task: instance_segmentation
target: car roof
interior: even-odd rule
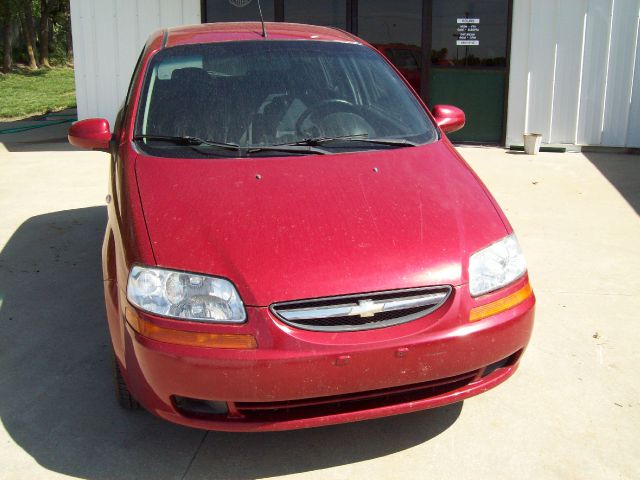
[[[192,44],[250,40],[258,40],[263,39],[261,22],[229,22],[225,23],[211,23],[174,27],[156,33],[164,38],[163,43],[165,47]],[[351,43],[363,43],[360,39],[340,29],[320,26],[279,22],[265,22],[267,37],[263,40],[304,40],[329,41]]]

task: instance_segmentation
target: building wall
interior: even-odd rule
[[[157,29],[179,25],[201,23],[200,0],[71,0],[72,27],[75,62],[75,79],[79,118],[104,117],[113,123],[117,111],[126,93],[135,64],[149,34]]]
[[[613,146],[640,147],[640,54],[638,29],[640,13],[640,0],[514,0],[506,145],[522,144],[522,132],[543,133],[543,142]],[[98,116],[112,120],[126,92],[135,62],[148,35],[159,28],[185,24],[200,23],[200,0],[71,0],[73,37],[76,63],[76,83],[79,118]]]
[[[638,45],[638,31],[640,11],[640,0],[514,0],[507,126],[507,145],[522,144],[522,132],[543,133],[543,142],[626,147],[640,147],[640,49]]]

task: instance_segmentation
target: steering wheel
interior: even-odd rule
[[[308,137],[319,136],[303,129],[303,124],[307,119],[311,119],[316,129],[322,130],[322,120],[334,114],[347,114],[350,118],[349,123],[358,127],[358,131],[349,132],[345,130],[342,135],[354,135],[373,132],[371,125],[362,117],[360,108],[348,101],[343,99],[328,99],[312,105],[303,112],[297,120],[295,126],[296,134],[301,137]],[[333,134],[321,131],[319,135],[325,135],[329,136]],[[336,132],[335,135],[341,134]]]

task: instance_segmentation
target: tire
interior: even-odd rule
[[[131,394],[127,386],[118,363],[114,354],[113,359],[113,369],[114,389],[116,398],[121,408],[128,410],[136,410],[140,409],[140,405]]]

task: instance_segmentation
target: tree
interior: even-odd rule
[[[2,70],[4,73],[8,73],[11,71],[12,63],[12,35],[13,31],[12,24],[12,19],[9,17],[5,17],[3,24],[3,66]]]
[[[2,71],[6,73],[10,72],[13,62],[13,40],[15,16],[15,4],[14,0],[3,0],[0,4],[0,24],[3,30],[2,38],[3,42],[3,56]]]
[[[69,0],[49,0],[51,3],[49,16],[52,28],[53,36],[52,45],[52,52],[59,61],[63,56],[67,63],[72,63],[73,51],[71,25],[71,17],[70,4]]]
[[[0,0],[0,56],[2,60],[0,67],[1,71],[9,71],[13,64],[26,64],[32,69],[36,69],[39,65],[48,68],[53,64],[63,65],[70,62],[72,55],[71,20],[69,0]]]
[[[29,61],[29,68],[34,69],[38,68],[34,49],[35,41],[35,35],[33,17],[33,9],[32,0],[22,0],[23,5],[22,6],[23,14],[21,19],[22,21],[23,31],[25,39],[25,44]]]
[[[40,49],[40,63],[42,67],[50,68],[49,55],[49,17],[51,4],[51,0],[40,0],[40,29],[39,33]]]

